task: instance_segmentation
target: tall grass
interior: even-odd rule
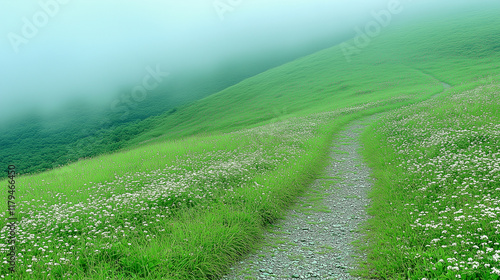
[[[323,162],[323,157],[334,132],[352,119],[412,101],[404,98],[389,102],[368,103],[361,106],[301,117],[225,134],[195,137],[173,142],[157,143],[133,150],[82,161],[46,173],[18,178],[18,263],[16,274],[8,276],[17,279],[113,279],[131,278],[164,279],[211,279],[222,275],[233,262],[252,249],[265,226],[279,218],[282,212],[307,184]],[[0,238],[6,240],[6,221],[2,218]],[[8,265],[3,263],[0,275],[8,275]],[[8,250],[5,243],[1,245],[1,253],[6,255]],[[8,213],[4,212],[0,216],[7,217]]]

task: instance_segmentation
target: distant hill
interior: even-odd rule
[[[153,117],[175,111],[175,108],[203,98],[222,90],[256,74],[337,43],[343,38],[334,38],[313,42],[306,47],[294,48],[257,53],[251,57],[234,58],[223,62],[209,71],[195,70],[172,73],[160,87],[148,93],[147,98],[140,102],[126,102],[119,96],[130,95],[128,86],[116,94],[117,105],[105,104],[99,107],[82,100],[73,100],[64,107],[48,115],[35,110],[25,115],[16,117],[0,126],[0,171],[10,164],[16,164],[20,173],[35,173],[76,161],[81,158],[89,157],[118,150],[127,146],[127,142],[140,134],[153,129],[156,124]],[[6,177],[6,172],[0,172],[0,178]]]
[[[490,11],[469,7],[465,10],[453,10],[448,17],[433,14],[397,24],[390,25],[377,36],[371,39],[370,44],[347,60],[341,45],[332,47],[265,72],[199,101],[189,106],[185,106],[172,113],[166,113],[153,120],[152,128],[129,142],[134,145],[161,136],[159,140],[172,139],[202,133],[233,130],[288,115],[330,110],[361,101],[381,100],[404,95],[422,96],[428,93],[442,90],[442,82],[453,85],[500,73],[500,17],[498,17],[499,5],[494,5]],[[354,41],[347,41],[352,46],[356,45]]]

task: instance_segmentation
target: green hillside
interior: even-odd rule
[[[442,89],[440,80],[454,86],[482,77],[496,74],[500,72],[499,58],[500,34],[497,27],[500,19],[493,11],[489,12],[472,10],[472,12],[456,11],[454,15],[447,18],[436,16],[422,19],[400,25],[391,25],[358,55],[352,57],[351,63],[347,62],[340,47],[336,46],[255,76],[192,105],[178,110],[173,114],[165,114],[155,122],[153,129],[130,142],[137,143],[162,135],[162,140],[196,134],[202,132],[226,131],[245,127],[287,115],[303,115],[313,112],[326,111],[351,105],[405,95],[424,98],[429,94],[437,93]]]
[[[23,174],[37,173],[86,158],[117,151],[127,146],[127,142],[145,131],[152,129],[158,123],[152,123],[155,116],[174,110],[179,106],[191,103],[224,89],[256,74],[318,50],[340,41],[339,37],[307,44],[301,48],[292,48],[286,51],[266,50],[245,57],[241,56],[222,61],[208,69],[181,70],[161,69],[173,72],[161,82],[156,89],[149,91],[146,98],[139,102],[130,97],[131,89],[135,87],[134,81],[120,86],[112,100],[99,104],[83,99],[73,99],[60,108],[49,113],[34,109],[28,113],[10,117],[10,119],[0,121],[0,166],[7,166],[12,163],[16,163],[19,172]],[[6,169],[0,167],[0,178],[6,178]]]
[[[471,83],[480,77],[500,75],[498,47],[500,40],[500,8],[486,10],[458,11],[445,18],[438,16],[391,25],[348,62],[340,46],[332,47],[254,76],[211,96],[156,117],[135,124],[140,134],[125,143],[123,151],[80,161],[42,174],[15,177],[18,226],[19,267],[12,279],[216,279],[224,274],[231,265],[254,248],[266,226],[275,221],[320,171],[325,162],[328,148],[335,135],[348,122],[361,117],[418,103],[443,92],[443,81],[454,87]],[[9,213],[5,210],[1,223],[2,252],[6,254],[6,225]],[[375,275],[389,278],[401,275],[398,267],[388,272],[376,267]],[[0,275],[8,275],[8,264],[2,263]],[[380,254],[372,258],[380,261]]]
[[[500,75],[455,88],[437,98],[391,112],[368,130],[364,136],[365,154],[372,166],[377,182],[372,194],[373,204],[370,211],[373,217],[370,221],[368,238],[369,242],[368,257],[364,272],[368,276],[386,279],[500,279],[498,264],[500,249],[500,224],[498,220],[500,200],[500,167],[499,157],[500,137],[499,133],[500,121]]]

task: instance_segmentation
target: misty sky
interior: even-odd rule
[[[319,38],[334,37],[367,20],[371,11],[383,8],[390,0],[219,0],[56,0],[24,1],[0,0],[0,120],[4,119],[14,111],[23,112],[34,107],[51,109],[76,96],[107,103],[122,84],[140,84],[149,67],[172,73],[183,70],[211,68],[222,60],[268,49],[291,48]],[[213,4],[218,4],[222,10],[217,11]]]

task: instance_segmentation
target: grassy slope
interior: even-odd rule
[[[442,86],[426,73],[456,85],[452,77],[458,76],[471,80],[478,76],[491,74],[491,65],[497,65],[499,57],[490,49],[490,61],[477,72],[466,72],[454,66],[454,60],[448,63],[445,56],[455,57],[456,40],[441,40],[450,47],[443,47],[438,61],[431,64],[425,62],[408,65],[405,57],[408,53],[426,55],[434,52],[428,49],[428,34],[459,36],[451,31],[455,26],[422,24],[417,30],[415,43],[402,45],[400,38],[411,31],[400,30],[395,26],[378,37],[350,63],[346,62],[339,47],[334,47],[263,73],[170,115],[158,118],[158,128],[145,134],[133,144],[140,148],[80,162],[42,174],[18,178],[19,201],[22,209],[20,215],[26,218],[33,216],[32,209],[45,213],[45,217],[37,217],[33,222],[43,225],[25,227],[26,231],[47,239],[58,238],[70,244],[80,257],[78,261],[71,256],[65,255],[71,261],[53,269],[52,275],[62,276],[69,271],[76,275],[94,278],[139,276],[148,278],[167,277],[174,279],[198,279],[214,277],[221,274],[228,265],[250,249],[259,236],[262,226],[278,217],[279,213],[310,180],[310,176],[319,170],[327,147],[334,133],[351,119],[421,99],[442,91]],[[284,131],[299,134],[312,124],[308,118],[290,119],[294,116],[304,116],[315,112],[328,111],[385,99],[382,103],[372,103],[362,110],[354,109],[347,114],[336,114],[313,121],[319,125],[308,137],[297,136],[297,143],[281,135],[271,136],[274,125],[287,127]],[[70,228],[59,232],[45,227],[54,210],[49,207],[55,203],[67,210],[82,207],[80,214],[85,220],[64,219],[52,222]],[[148,188],[167,182],[174,185],[184,182],[181,175],[199,172],[189,178],[194,180],[181,192],[170,190],[157,197],[147,192]],[[95,213],[106,213],[106,205],[120,209],[110,198],[136,192],[137,205],[103,217]],[[243,135],[219,134],[222,132],[255,126],[262,122],[271,122],[288,118],[293,125],[289,128],[284,121],[272,124],[264,134],[253,131]],[[237,177],[223,173],[218,177],[198,177],[213,166],[233,166],[235,161],[244,166]],[[474,26],[475,17],[471,17],[460,35],[467,39],[477,35],[478,31]],[[50,247],[54,252],[46,255],[36,253],[38,258],[57,259],[62,248]],[[100,235],[111,229],[118,231],[112,247],[109,239]],[[33,262],[33,269],[39,279],[46,266]],[[262,148],[261,158],[245,160],[249,154]],[[33,250],[32,240],[24,235],[19,238],[28,242],[24,248]],[[477,66],[477,57],[471,57],[461,62]],[[392,62],[379,62],[385,53],[391,53]],[[179,170],[155,171],[179,164],[183,167]],[[449,73],[443,76],[432,65],[438,65]],[[80,232],[71,240],[67,231],[75,229]],[[58,246],[39,239],[37,246]],[[91,229],[88,221],[104,221]],[[214,135],[179,138],[207,132]],[[281,143],[287,143],[286,150],[275,150]],[[203,187],[216,184],[217,192]],[[482,17],[489,17],[494,12],[483,12]],[[287,162],[275,155],[290,157]],[[197,161],[188,159],[195,156],[202,157]],[[162,136],[145,144],[138,143]],[[157,204],[172,207],[168,211]],[[29,272],[22,271],[24,277],[29,277]],[[2,275],[7,267],[2,266]]]
[[[156,89],[148,92],[147,98],[139,102],[130,97],[130,92],[137,81],[132,81],[127,85],[123,85],[113,98],[114,103],[109,100],[97,105],[84,100],[73,100],[50,114],[34,111],[28,115],[10,116],[10,121],[0,121],[0,172],[0,179],[6,178],[6,166],[15,162],[20,174],[32,174],[41,172],[85,158],[118,151],[131,139],[146,130],[151,130],[150,123],[154,116],[173,110],[178,106],[198,100],[224,89],[258,73],[319,50],[341,40],[341,38],[331,38],[327,40],[321,40],[299,48],[291,48],[286,51],[273,50],[264,51],[243,57],[228,57],[226,61],[211,69],[172,70],[172,76],[167,77]],[[143,120],[139,125],[134,123]]]
[[[364,273],[384,279],[458,279],[499,279],[500,229],[498,218],[500,214],[500,183],[499,154],[500,140],[499,130],[500,122],[500,76],[495,76],[455,88],[438,98],[392,112],[364,133],[365,153],[377,179],[372,195],[373,204],[370,210],[374,217],[370,222],[368,234],[370,243],[368,250],[368,264]]]
[[[499,73],[499,25],[498,8],[488,12],[483,11],[458,12],[450,18],[435,16],[414,22],[390,26],[374,39],[371,44],[354,57],[351,63],[347,62],[340,48],[336,46],[263,73],[180,110],[172,115],[166,115],[159,119],[155,129],[135,139],[131,144],[136,144],[162,135],[161,140],[171,139],[203,132],[225,131],[244,127],[289,114],[302,114],[320,111],[325,111],[370,101],[382,99],[397,95],[434,93],[442,88],[432,77],[452,85]]]
[[[453,17],[431,16],[418,23],[409,23],[394,28],[400,32],[387,33],[387,39],[395,43],[393,48],[398,50],[395,56],[393,52],[384,52],[380,45],[374,46],[374,52],[377,47],[381,53],[380,60],[386,63],[402,63],[416,69],[420,69],[442,81],[446,82],[452,85],[456,85],[485,76],[498,74],[500,65],[498,61],[500,56],[500,34],[498,30],[499,19],[496,13],[500,7],[496,4],[489,13],[471,6],[467,11],[455,11]],[[418,51],[408,46],[418,46]],[[447,33],[443,37],[443,31]]]
[[[175,113],[158,120],[159,124],[154,130],[133,140],[137,143],[162,135],[159,140],[165,140],[205,132],[228,131],[253,125],[276,118],[336,109],[372,101],[387,99],[400,95],[420,95],[424,93],[430,94],[438,92],[442,89],[441,85],[434,84],[432,79],[419,72],[402,65],[385,65],[373,66],[369,61],[375,58],[370,57],[366,63],[347,63],[338,46],[263,73],[209,97],[188,107],[182,108]],[[384,84],[400,78],[400,84],[391,88]]]

